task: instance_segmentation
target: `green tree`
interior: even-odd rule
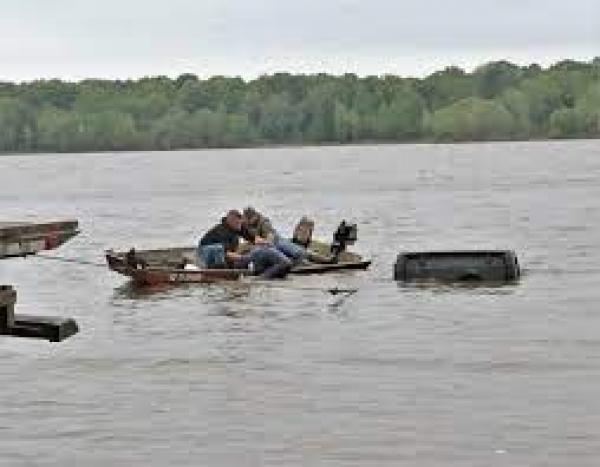
[[[409,88],[406,88],[396,91],[389,104],[382,104],[378,110],[374,122],[374,134],[384,139],[400,141],[414,139],[421,135],[423,122],[424,104],[420,96]]]
[[[496,97],[504,91],[518,82],[522,75],[521,69],[515,65],[505,61],[499,61],[486,64],[476,69],[473,76],[476,95],[485,99],[490,99]]]
[[[531,110],[528,96],[521,90],[515,88],[507,89],[498,100],[512,115],[515,121],[515,136],[522,138],[528,138],[531,134],[531,123],[530,118]]]
[[[305,141],[310,142],[322,142],[335,141],[335,129],[336,131],[335,119],[336,107],[335,90],[333,83],[325,83],[311,89],[308,94],[303,106],[304,117],[302,127]]]
[[[354,109],[346,107],[343,103],[337,102],[336,101],[334,114],[335,140],[344,143],[356,141],[359,137],[360,133],[360,118],[358,114]]]
[[[51,152],[62,152],[84,150],[80,143],[80,135],[83,131],[78,114],[59,109],[51,108],[46,108],[39,113],[37,119],[38,134],[37,145],[39,150]]]
[[[446,108],[436,111],[431,118],[431,129],[436,140],[462,141],[469,141],[503,139],[511,138],[515,125],[514,117],[499,103],[489,100],[471,97],[460,101]]]
[[[292,142],[296,142],[301,141],[301,132],[300,127],[302,123],[302,114],[299,108],[291,104],[288,94],[275,94],[266,99],[261,106],[260,118],[257,124],[258,132],[263,140],[275,143]]]
[[[549,117],[552,113],[563,106],[563,92],[559,83],[549,75],[544,75],[537,78],[525,80],[519,84],[518,89],[522,91],[527,97],[529,108],[529,119],[531,123],[534,134],[541,135],[545,135]]]
[[[0,151],[8,151],[31,150],[33,145],[33,138],[36,131],[35,124],[35,118],[31,108],[25,103],[18,99],[7,97],[5,98],[0,98]]]
[[[587,130],[587,114],[580,109],[570,108],[562,108],[553,112],[550,118],[549,136],[553,138],[570,138],[586,136]]]
[[[473,76],[468,74],[463,70],[457,67],[449,67],[444,70],[433,74],[419,82],[417,86],[421,95],[425,99],[428,110],[436,110],[473,95]]]

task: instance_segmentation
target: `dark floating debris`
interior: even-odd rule
[[[517,281],[520,277],[520,266],[515,252],[510,250],[477,250],[475,251],[445,251],[400,253],[394,266],[394,279],[398,281],[415,281],[434,280],[446,282],[510,282]]]
[[[358,288],[339,288],[335,287],[337,288],[331,288],[326,290],[328,293],[334,296],[341,295],[352,295],[358,292]]]
[[[79,328],[73,319],[67,318],[40,316],[22,315],[13,313],[17,296],[16,292],[12,286],[0,285],[0,334],[20,337],[44,339],[53,342],[59,342],[77,333]]]

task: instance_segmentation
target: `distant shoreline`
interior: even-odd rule
[[[209,147],[162,149],[138,149],[116,150],[101,150],[50,152],[37,151],[9,152],[0,152],[0,158],[13,156],[70,155],[74,154],[89,155],[100,155],[121,153],[125,154],[132,153],[152,153],[183,152],[224,151],[229,150],[233,151],[259,149],[271,150],[280,149],[326,148],[347,147],[402,146],[444,146],[498,144],[523,143],[560,143],[571,142],[600,141],[600,138],[591,138],[536,138],[505,140],[507,139],[492,140],[450,141],[366,141],[343,143],[330,142],[326,143],[268,144],[261,144],[225,147]]]
[[[250,81],[220,76],[202,80],[191,73],[174,78],[150,77],[134,81],[86,80],[76,83],[53,80],[17,84],[0,82],[0,153],[62,153],[220,149],[389,144],[422,144],[549,140],[600,138],[600,61],[600,57],[588,62],[565,60],[545,69],[537,65],[520,66],[504,61],[487,63],[469,73],[457,67],[448,67],[422,79],[395,76],[311,75],[273,74]]]

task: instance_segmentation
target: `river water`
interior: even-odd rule
[[[147,293],[132,290],[121,277],[103,268],[33,258],[0,262],[0,281],[18,287],[20,312],[76,317],[82,332],[61,344],[0,338],[0,465],[30,465],[383,466],[596,466],[600,457],[600,312],[600,252],[598,245],[600,226],[600,141],[573,142],[259,149],[186,152],[10,156],[0,157],[0,220],[79,218],[83,233],[55,254],[101,263],[104,249],[190,245],[229,208],[251,204],[267,212],[284,232],[304,213],[317,219],[316,235],[327,238],[343,217],[359,223],[359,241],[354,248],[375,260],[370,271],[289,280],[289,287],[197,286]],[[526,271],[519,285],[493,288],[407,287],[392,282],[392,265],[399,250],[478,248],[515,248]],[[358,287],[358,293],[343,300],[313,288]]]

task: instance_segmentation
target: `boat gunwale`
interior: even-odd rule
[[[248,275],[249,271],[244,269],[189,269],[167,268],[153,266],[149,266],[141,268],[134,268],[127,265],[124,258],[121,255],[123,254],[112,252],[107,252],[106,257],[109,269],[124,274],[128,273],[133,274],[137,272],[142,273],[147,272],[178,274],[195,274],[218,273],[226,272],[228,274]],[[115,261],[118,264],[114,264]]]
[[[135,268],[127,265],[125,257],[126,252],[118,252],[108,249],[105,253],[108,269],[138,281],[144,282],[144,277],[151,274],[174,275],[183,276],[183,280],[175,280],[171,282],[185,283],[194,281],[186,281],[184,277],[192,278],[205,276],[210,281],[238,281],[245,277],[253,276],[248,269],[186,269],[148,265],[142,268]],[[361,258],[363,257],[355,253],[350,253],[358,259],[351,261],[345,261],[329,264],[314,264],[292,268],[289,275],[302,275],[321,274],[355,270],[367,270],[373,261]],[[148,250],[136,250],[142,257],[147,254],[175,253],[194,250],[193,247],[178,247],[176,248],[168,248]]]

